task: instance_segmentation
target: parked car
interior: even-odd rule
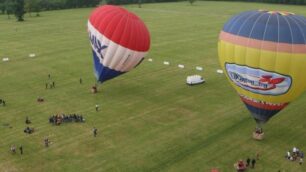
[[[198,75],[190,75],[192,76],[188,76],[186,80],[186,83],[189,85],[193,85],[200,84],[205,82],[205,80],[202,76]]]

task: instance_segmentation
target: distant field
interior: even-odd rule
[[[249,3],[213,2],[197,2],[192,6],[188,2],[174,3],[144,4],[142,8],[132,5],[124,7],[140,16],[148,26],[152,39],[150,52],[146,58],[152,58],[153,62],[145,61],[136,69],[99,86],[100,93],[94,95],[89,92],[94,80],[91,52],[86,30],[87,19],[92,9],[80,9],[42,12],[40,17],[26,17],[24,23],[17,23],[14,19],[8,20],[6,15],[0,15],[0,98],[6,99],[7,107],[0,107],[0,171],[7,172],[15,171],[46,172],[61,171],[65,172],[102,171],[156,171],[191,172],[195,171],[208,172],[214,167],[223,172],[234,172],[233,164],[239,159],[253,158],[258,151],[261,158],[253,172],[306,172],[306,164],[300,166],[296,163],[285,161],[284,156],[287,150],[295,146],[306,152],[306,115],[306,93],[271,120],[265,127],[266,139],[260,142],[252,140],[251,134],[256,124],[238,97],[226,80],[225,76],[215,73],[219,67],[217,53],[218,34],[224,23],[233,15],[246,10],[258,9],[285,10],[306,16],[306,7]],[[71,123],[53,127],[48,122],[48,117],[56,113],[80,113],[87,119],[85,124]],[[199,74],[205,77],[208,82],[203,85],[190,87],[185,84],[186,75]],[[24,145],[24,155],[11,155],[9,149],[11,144]],[[30,127],[34,127],[36,131],[31,135],[24,134],[23,130],[26,126],[24,122],[26,115],[33,121]],[[56,89],[45,89],[48,73],[56,83]],[[53,142],[49,148],[44,148],[43,140],[46,135]],[[91,131],[94,126],[98,128],[98,138],[93,138]],[[36,103],[37,96],[45,97],[45,103]],[[95,104],[100,104],[101,112],[95,112]],[[196,66],[203,66],[205,71],[195,71]],[[2,62],[2,57],[10,57],[10,62]],[[170,66],[162,65],[163,61],[170,61]],[[35,53],[37,57],[29,58],[29,53]],[[177,68],[178,64],[186,65],[184,69]],[[79,84],[79,77],[83,77],[83,85]]]

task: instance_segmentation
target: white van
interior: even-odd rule
[[[192,76],[188,76],[186,80],[186,83],[189,85],[193,85],[200,84],[205,82],[205,80],[202,76],[198,75],[190,75]]]

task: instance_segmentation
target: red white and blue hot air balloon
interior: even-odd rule
[[[94,61],[94,70],[96,78],[101,83],[127,72],[134,68],[142,62],[150,47],[150,35],[148,29],[139,17],[123,8],[117,6],[105,5],[95,9],[89,18],[88,23],[88,30]]]

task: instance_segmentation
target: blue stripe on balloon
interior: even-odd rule
[[[95,75],[97,80],[101,82],[101,83],[111,79],[125,73],[126,72],[122,72],[111,69],[104,65],[100,63],[99,57],[97,56],[95,51],[91,51],[93,52],[94,65],[94,69]]]
[[[293,43],[292,36],[292,34],[296,34],[297,33],[292,33],[291,29],[290,28],[290,23],[288,23],[286,18],[284,17],[279,17],[279,28],[278,26],[279,32],[279,42],[292,43]]]
[[[290,16],[287,18],[288,20],[291,24],[291,28],[293,33],[296,33],[292,35],[293,37],[294,42],[298,41],[299,42],[306,42],[305,38],[306,34],[306,30],[304,25],[304,27],[301,27],[300,22],[296,20],[295,20],[294,16]],[[306,20],[304,21],[305,23],[306,21]]]
[[[271,117],[277,114],[280,110],[268,110],[255,107],[245,103],[245,104],[248,109],[252,114],[253,117],[258,120],[264,123],[268,121]]]
[[[274,42],[279,42],[278,39],[279,32],[278,25],[278,17],[280,16],[276,15],[271,15],[268,22],[267,22],[265,31],[264,40],[269,40],[271,41],[278,40]]]
[[[254,39],[268,41],[284,43],[295,44],[306,44],[306,38],[305,40],[306,33],[306,29],[301,25],[305,25],[306,21],[306,17],[295,15],[287,15],[273,14],[257,11],[248,11],[235,16],[228,21],[223,27],[223,31],[236,35]]]

